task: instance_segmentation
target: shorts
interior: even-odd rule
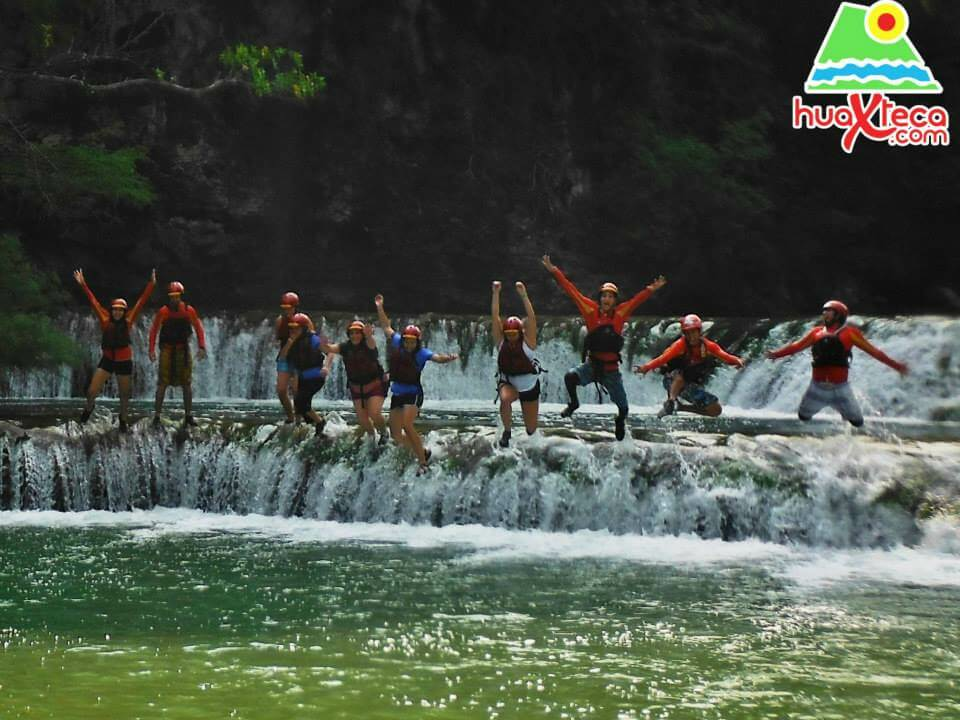
[[[189,386],[192,381],[192,358],[188,345],[181,346],[167,345],[160,348],[159,367],[159,384],[167,386]]]
[[[276,361],[276,369],[277,373],[293,373],[294,369],[290,365],[287,359],[278,358]]]
[[[408,405],[415,405],[419,408],[422,407],[424,399],[423,393],[422,391],[415,394],[407,394],[399,395],[395,394],[391,396],[391,401],[390,410],[401,409]]]
[[[528,402],[534,402],[539,400],[541,392],[541,390],[539,379],[532,388],[526,391],[518,392],[518,398],[521,403]],[[504,385],[513,385],[510,383],[505,381],[501,381],[498,386],[498,394],[499,392],[499,388]]]
[[[569,371],[577,375],[579,386],[586,386],[597,382],[606,389],[610,396],[611,401],[617,406],[621,416],[626,416],[629,408],[625,390],[623,385],[622,376],[619,369],[604,371],[599,379],[596,378],[596,373],[593,363],[588,361],[577,367],[573,368]]]
[[[107,358],[104,355],[101,359],[97,367],[103,369],[109,373],[121,376],[131,376],[133,371],[133,365],[132,360],[128,360],[118,361]]]
[[[861,409],[848,383],[828,383],[811,381],[801,401],[798,411],[798,415],[801,420],[808,420],[825,407],[830,407],[836,410],[842,417],[856,427],[863,425],[864,419]]]
[[[718,397],[706,391],[702,385],[687,382],[679,394],[679,398],[699,409],[702,409],[719,402]],[[664,375],[663,380],[663,386],[669,392],[671,386],[676,373],[682,372],[678,370]]]
[[[388,381],[385,375],[381,377],[364,384],[360,384],[348,383],[348,385],[352,400],[364,402],[367,398],[376,397],[381,397],[386,398],[388,393]]]
[[[298,415],[304,416],[312,410],[312,397],[322,389],[326,381],[326,377],[310,378],[305,378],[301,377],[299,380],[296,394],[294,398],[294,404],[295,410]]]

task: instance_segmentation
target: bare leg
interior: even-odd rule
[[[372,436],[374,433],[374,426],[368,414],[367,410],[364,406],[364,401],[360,400],[354,400],[353,402],[358,421],[358,425],[362,428],[364,432]]]
[[[84,411],[89,412],[94,408],[96,399],[102,391],[103,387],[110,376],[109,372],[101,368],[97,368],[94,374],[89,387]]]
[[[192,415],[192,384],[185,384],[182,388],[185,415],[189,417]]]
[[[116,379],[119,391],[120,403],[120,411],[119,409],[120,420],[128,423],[128,409],[131,392],[131,375],[117,375]]]
[[[701,408],[693,405],[681,404],[678,403],[677,408],[677,412],[686,412],[711,417],[716,417],[722,414],[722,405],[718,402]]]
[[[385,398],[381,396],[375,396],[367,399],[367,412],[368,416],[381,435],[386,433],[386,422],[382,413],[382,409]]]
[[[500,398],[500,415],[505,431],[510,431],[512,424],[512,404],[518,397],[518,393],[512,385],[505,384],[500,386],[499,396]]]
[[[532,435],[537,430],[538,424],[539,400],[532,400],[534,401],[521,402],[521,408],[523,415],[525,428],[528,435]]]
[[[403,417],[404,413],[402,408],[390,409],[389,415],[390,433],[393,440],[399,445],[404,446],[409,446],[403,433]]]
[[[685,386],[685,382],[681,373],[678,372],[673,379],[668,395],[668,398],[675,401],[682,391]]]
[[[426,457],[421,437],[415,428],[414,423],[419,413],[419,408],[415,405],[408,405],[403,408],[402,422],[404,434],[420,465],[422,466],[426,464]]]
[[[290,395],[291,373],[287,372],[278,372],[276,388],[279,399],[289,421],[295,420],[294,406]]]
[[[162,411],[166,391],[168,386],[158,382],[155,399],[155,415],[159,417]]]

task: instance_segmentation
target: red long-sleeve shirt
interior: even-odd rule
[[[617,333],[621,334],[625,323],[635,311],[637,307],[649,299],[652,294],[651,289],[644,289],[628,300],[619,304],[609,313],[601,313],[598,302],[583,295],[559,268],[555,268],[552,273],[556,281],[574,302],[586,325],[588,332],[592,331],[601,325],[610,324]]]
[[[800,340],[771,352],[770,357],[779,358],[795,354],[813,345],[820,340],[832,334],[836,335],[847,352],[851,351],[852,347],[856,346],[884,364],[899,372],[904,372],[908,366],[891,358],[873,345],[865,338],[861,330],[856,326],[845,324],[839,330],[833,331],[822,325],[813,328]],[[813,368],[813,381],[837,384],[847,382],[849,368],[841,366],[823,366]]]
[[[112,321],[110,311],[101,305],[87,284],[83,282],[81,286],[87,297],[89,302],[99,321],[102,330],[106,330]],[[151,294],[155,286],[155,282],[149,281],[140,297],[132,309],[126,313],[127,327],[131,329],[133,325]],[[132,359],[132,348],[128,345],[117,349],[102,348],[103,356],[111,361],[122,362]]]
[[[163,324],[172,319],[187,319],[191,324],[196,334],[199,349],[205,350],[205,334],[203,326],[194,308],[191,306],[181,302],[178,311],[171,311],[168,304],[163,306],[158,310],[151,327],[149,338],[149,352],[154,354],[157,336]]]
[[[705,361],[708,356],[713,356],[730,365],[738,365],[742,362],[740,358],[727,352],[718,343],[703,337],[701,341],[705,353],[701,353],[701,347],[699,343],[689,349],[690,363],[694,364]],[[688,346],[684,338],[680,338],[673,343],[659,356],[641,366],[641,371],[646,372],[656,369],[679,357],[688,353]]]

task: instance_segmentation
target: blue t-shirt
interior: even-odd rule
[[[391,392],[395,395],[417,395],[420,391],[420,387],[416,385],[391,381]],[[422,371],[428,361],[432,358],[435,353],[431,350],[425,347],[421,347],[415,354],[414,359],[417,368]],[[398,332],[394,332],[390,341],[394,348],[402,348],[402,335]]]
[[[322,367],[312,367],[300,372],[300,377],[307,379],[315,379],[324,377],[323,368]],[[313,350],[318,350],[321,344],[321,337],[317,334],[313,334],[310,338],[310,345]]]

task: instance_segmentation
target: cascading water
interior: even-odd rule
[[[960,320],[932,317],[887,319],[852,319],[862,325],[869,339],[894,357],[908,362],[912,374],[905,379],[859,351],[855,351],[851,380],[867,414],[924,419],[955,416],[960,395]],[[809,379],[810,353],[806,352],[774,363],[763,359],[763,352],[800,337],[813,323],[808,320],[776,323],[760,320],[718,320],[708,335],[749,360],[743,372],[720,366],[708,386],[727,406],[793,414]],[[272,339],[272,320],[224,314],[204,318],[210,358],[194,364],[194,396],[199,399],[268,399],[274,396],[276,346]],[[424,328],[426,342],[436,350],[460,352],[462,361],[444,366],[429,366],[424,375],[427,401],[493,401],[495,364],[488,320],[481,318],[416,319]],[[92,315],[70,313],[61,324],[88,351],[84,365],[76,370],[2,370],[0,389],[7,398],[62,398],[82,396],[99,356],[99,330]],[[580,361],[583,328],[580,319],[549,318],[541,321],[540,344],[536,354],[549,372],[542,376],[543,402],[565,402],[562,374]],[[664,348],[677,332],[675,323],[640,317],[627,326],[624,369],[645,360]],[[135,337],[134,398],[152,397],[157,367],[148,363],[145,319]],[[658,405],[664,397],[659,375],[641,377],[625,371],[624,378],[629,401],[636,406]],[[333,375],[319,398],[346,399],[346,392],[341,363],[335,363]],[[344,339],[347,318],[320,318],[319,330],[334,339]],[[593,388],[583,388],[580,396],[587,402],[597,401]],[[376,332],[383,357],[383,335]],[[105,395],[116,394],[109,383]]]

